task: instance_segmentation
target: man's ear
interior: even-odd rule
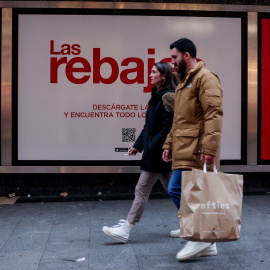
[[[190,58],[190,56],[189,52],[185,52],[183,56],[185,60],[189,58]]]

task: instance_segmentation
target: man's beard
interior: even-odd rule
[[[177,69],[177,73],[180,74],[185,74],[186,64],[186,62],[183,58],[179,63]]]

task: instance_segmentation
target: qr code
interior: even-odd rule
[[[122,142],[135,142],[135,138],[136,140],[135,136],[136,130],[135,128],[122,128]]]

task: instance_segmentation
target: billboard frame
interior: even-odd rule
[[[128,9],[98,9],[52,8],[48,9],[28,8],[14,8],[12,11],[12,46],[13,44],[12,51],[13,56],[12,59],[12,166],[138,166],[140,161],[106,160],[24,160],[18,160],[18,77],[18,50],[19,46],[18,41],[18,36],[19,30],[18,19],[20,14],[46,14],[79,15],[113,15],[117,16],[126,15],[151,16],[184,16],[207,17],[220,17],[241,18],[241,40],[242,44],[241,59],[241,128],[241,158],[238,160],[221,160],[221,165],[245,165],[247,161],[247,77],[247,12],[241,12],[207,11],[193,11],[171,10]]]

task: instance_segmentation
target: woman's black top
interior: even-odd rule
[[[173,113],[166,110],[163,104],[162,97],[165,94],[169,92],[175,92],[168,89],[160,92],[156,92],[152,91],[152,106],[147,109],[145,123],[144,127],[136,141],[133,147],[140,151],[143,151],[143,155],[141,161],[141,170],[152,172],[161,173],[167,173],[171,171],[171,162],[164,162],[162,159],[162,147],[171,128],[173,120]]]

